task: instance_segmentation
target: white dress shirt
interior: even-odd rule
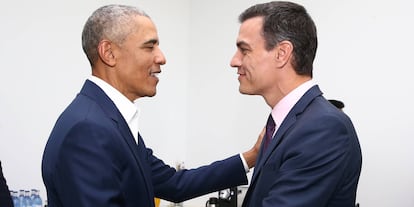
[[[139,111],[136,105],[132,102],[116,89],[106,82],[99,78],[95,76],[92,76],[88,78],[88,79],[93,82],[100,87],[113,102],[120,112],[123,117],[126,121],[132,134],[134,137],[137,144],[138,144],[138,123]]]

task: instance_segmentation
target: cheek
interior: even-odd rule
[[[149,77],[147,70],[141,65],[134,63],[130,62],[130,64],[126,64],[122,69],[124,71],[122,75],[121,80],[129,89],[129,90],[136,91],[140,91],[148,85],[148,75]]]
[[[259,65],[251,66],[246,70],[246,79],[248,84],[252,86],[250,87],[257,87],[259,88],[263,86],[263,84],[267,83],[269,78],[270,80],[271,78],[271,73],[268,72],[269,67],[265,64],[257,64]]]
[[[254,60],[255,59],[251,59],[251,60],[245,62],[246,70],[245,69],[246,77],[249,81],[254,82],[256,79],[260,77],[261,73],[262,65]]]
[[[128,66],[131,73],[135,75],[137,79],[143,80],[149,76],[149,71],[151,66],[148,62],[141,58],[136,57],[133,62]]]
[[[253,81],[259,81],[267,79],[272,73],[272,69],[273,71],[275,67],[276,66],[271,63],[273,63],[273,59],[269,56],[267,55],[263,55],[265,56],[260,56],[253,58],[251,58],[248,64],[248,68],[247,72]]]

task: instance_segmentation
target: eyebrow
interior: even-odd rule
[[[250,45],[244,41],[238,41],[236,45],[238,46],[236,47],[240,47],[239,48],[244,46],[245,47],[251,48],[250,47]]]
[[[151,44],[155,44],[159,43],[158,39],[151,39],[143,43],[143,45]]]

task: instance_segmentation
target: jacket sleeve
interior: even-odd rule
[[[155,194],[157,197],[174,202],[180,202],[209,193],[223,189],[240,185],[245,184],[248,182],[245,170],[243,164],[239,155],[235,155],[223,160],[214,162],[209,165],[203,166],[193,169],[186,169],[178,171],[172,170],[168,167],[160,160],[154,156],[153,156],[151,151],[148,152],[151,154],[150,159],[152,164],[151,168]]]

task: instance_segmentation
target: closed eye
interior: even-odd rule
[[[155,46],[159,44],[158,40],[156,39],[152,39],[147,41],[143,44],[143,48],[153,49]]]

